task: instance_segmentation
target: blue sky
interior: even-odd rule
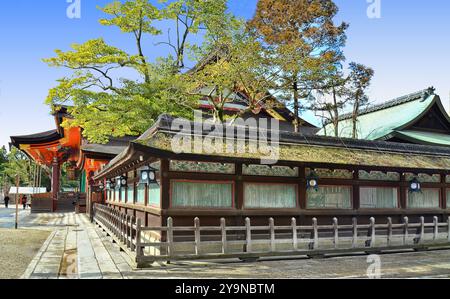
[[[65,70],[50,68],[42,62],[42,58],[52,57],[54,49],[68,50],[71,43],[82,43],[89,39],[103,37],[108,43],[127,49],[132,49],[132,42],[129,37],[113,29],[99,25],[98,20],[103,14],[95,8],[111,0],[81,0],[81,19],[69,19],[66,15],[66,9],[69,4],[64,0],[7,0],[0,4],[0,145],[7,144],[11,135],[21,135],[54,129],[54,122],[49,113],[49,107],[44,104],[48,89],[55,85],[55,80],[65,74]],[[434,85],[447,107],[450,100],[450,84],[449,80],[450,60],[447,55],[450,51],[450,20],[447,15],[450,10],[450,2],[446,0],[412,1],[408,0],[381,0],[381,19],[369,19],[366,12],[369,4],[364,0],[335,0],[336,4],[341,8],[337,20],[349,22],[348,42],[345,52],[348,61],[356,61],[372,67],[377,71],[369,94],[373,102],[380,102]],[[241,17],[250,18],[254,12],[257,0],[229,0],[230,10]],[[165,54],[166,48],[155,48],[151,46],[155,41],[147,40],[149,56],[154,57]]]

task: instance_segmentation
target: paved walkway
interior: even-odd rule
[[[14,228],[15,224],[15,207],[14,207],[10,205],[8,209],[4,208],[4,206],[0,204],[0,228]],[[29,209],[25,210],[23,210],[22,206],[20,206],[18,215],[19,217],[19,222],[21,222],[30,214],[30,210]]]
[[[44,227],[54,227],[53,232],[29,266],[22,278],[55,279],[75,279],[79,278],[94,279],[100,279],[105,278],[109,279],[124,278],[121,272],[130,272],[131,268],[118,248],[112,248],[112,244],[95,226],[90,223],[86,215],[79,215],[71,213],[65,214],[55,214],[45,214],[31,215],[27,220],[29,226]],[[104,244],[111,244],[109,252]]]
[[[289,259],[267,260],[254,263],[244,263],[235,261],[193,262],[180,262],[169,264],[159,264],[150,269],[140,270],[133,270],[128,262],[129,258],[111,240],[102,230],[90,223],[86,215],[64,214],[42,214],[27,216],[27,225],[37,228],[53,229],[53,232],[29,266],[23,278],[52,279],[123,279],[195,278],[367,278],[367,271],[373,268],[374,263],[378,258],[382,278],[450,278],[450,250],[427,252],[414,252],[374,256],[370,261],[366,255],[321,259]]]

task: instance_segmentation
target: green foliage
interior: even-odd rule
[[[198,68],[184,76],[184,80],[192,84],[189,92],[194,95],[198,95],[198,99],[207,99],[213,108],[214,121],[221,122],[226,120],[224,109],[225,104],[234,98],[238,92],[245,95],[248,100],[247,104],[248,108],[233,116],[235,118],[245,113],[253,110],[264,104],[269,98],[268,90],[274,86],[273,81],[270,77],[271,71],[266,59],[264,49],[261,43],[252,33],[248,31],[244,24],[235,19],[229,19],[229,25],[222,27],[207,39],[203,48],[202,58]]]
[[[16,177],[19,176],[21,185],[22,184],[28,185],[32,179],[30,175],[33,164],[28,158],[25,154],[15,148],[12,148],[11,152],[7,154],[7,161],[4,166],[2,173],[4,180],[6,177],[6,183],[12,185],[16,185]]]
[[[0,173],[3,173],[4,170],[7,162],[8,162],[8,153],[5,146],[3,146],[0,150]]]
[[[271,104],[269,90],[293,107],[297,119],[294,123],[298,129],[300,125],[299,112],[307,104],[299,102],[306,97],[312,99],[313,91],[334,95],[334,103],[321,106],[317,103],[310,103],[312,107],[332,112],[330,117],[336,119],[338,112],[347,101],[343,92],[351,93],[350,84],[357,81],[357,77],[347,78],[342,75],[343,50],[346,40],[347,23],[335,24],[334,19],[339,10],[332,0],[259,0],[255,17],[247,25],[227,11],[227,0],[160,0],[158,5],[146,0],[125,0],[113,2],[99,9],[106,15],[99,21],[102,26],[115,27],[132,38],[135,46],[135,51],[127,51],[108,44],[102,39],[94,39],[81,44],[74,44],[69,51],[57,50],[55,57],[44,60],[49,66],[67,68],[72,72],[58,81],[58,85],[50,90],[46,102],[53,106],[66,105],[73,118],[65,122],[63,126],[81,126],[85,137],[91,142],[106,143],[110,137],[138,136],[150,127],[161,113],[190,118],[200,99],[207,99],[212,106],[215,120],[221,122],[226,120],[224,105],[238,92],[244,94],[248,100],[248,106],[241,114],[257,110],[261,103],[266,107]],[[152,62],[148,61],[143,45],[163,46],[167,47],[166,55]],[[198,65],[190,71],[186,66],[187,57]],[[353,85],[354,95],[362,99],[355,90],[366,90]],[[199,38],[203,39],[203,43],[193,42]],[[161,30],[168,27],[167,33]]]
[[[84,135],[90,142],[106,143],[111,136],[118,137],[126,135],[138,136],[151,126],[160,114],[169,113],[175,116],[192,117],[192,109],[198,105],[195,97],[186,96],[186,90],[190,85],[181,80],[186,52],[190,50],[194,53],[199,48],[189,43],[189,36],[206,32],[207,37],[213,35],[209,33],[218,28],[218,24],[229,17],[226,12],[226,0],[209,1],[197,0],[162,1],[159,9],[146,0],[128,0],[113,2],[100,9],[108,16],[100,20],[101,25],[118,27],[121,32],[131,35],[135,41],[137,54],[132,54],[105,43],[103,39],[90,40],[83,44],[72,44],[72,50],[65,52],[57,49],[55,57],[43,60],[50,66],[67,68],[72,71],[71,75],[58,80],[59,85],[50,90],[46,102],[51,106],[67,105],[74,118],[65,122],[63,126],[81,126]],[[168,55],[159,59],[153,63],[149,63],[144,53],[143,40],[145,36],[161,35],[162,31],[156,22],[162,20],[170,22],[176,30],[176,41],[172,43],[172,34],[168,31],[167,42],[158,43],[165,45],[174,50],[175,55]],[[130,70],[140,77],[136,79]]]
[[[226,28],[228,20],[233,17],[226,12],[227,8],[227,0],[216,0],[212,1],[206,0],[177,0],[173,1],[161,0],[166,6],[160,11],[164,19],[170,21],[174,24],[173,28],[175,31],[175,39],[174,41],[169,31],[167,35],[167,41],[158,43],[161,45],[166,45],[173,51],[174,65],[178,71],[182,71],[185,67],[185,60],[187,52],[197,53],[200,49],[196,44],[189,43],[189,35],[198,35],[200,31],[204,32],[206,37],[215,35],[218,28]]]
[[[148,33],[154,35],[162,34],[160,30],[153,26],[153,22],[161,19],[161,12],[147,0],[137,0],[133,1],[127,1],[123,3],[119,1],[115,1],[100,9],[106,14],[110,15],[111,19],[100,19],[100,24],[107,26],[117,26],[123,33],[134,33],[137,35],[140,33]]]
[[[362,107],[368,104],[369,100],[366,92],[369,86],[374,75],[374,70],[364,65],[353,62],[349,65],[350,72],[349,79],[349,91],[348,93],[350,101],[353,107],[352,118],[353,127],[352,132],[352,138],[358,138],[357,133],[357,126],[358,118],[360,111]]]

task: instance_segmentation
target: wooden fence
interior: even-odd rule
[[[407,216],[401,224],[394,224],[391,218],[387,218],[386,224],[376,223],[375,218],[370,218],[370,224],[358,224],[355,217],[351,225],[340,225],[335,217],[330,225],[318,225],[318,221],[314,218],[311,225],[305,226],[298,226],[294,217],[290,226],[276,226],[273,218],[268,219],[268,226],[251,226],[251,219],[245,218],[245,226],[227,226],[225,219],[221,219],[220,226],[201,226],[199,218],[194,218],[194,227],[177,227],[173,225],[173,218],[168,218],[167,227],[146,227],[142,226],[141,220],[125,214],[106,206],[95,204],[94,209],[94,221],[104,229],[122,249],[131,255],[139,267],[143,267],[157,261],[240,258],[242,260],[254,260],[262,257],[277,256],[281,257],[298,256],[320,257],[330,254],[355,253],[378,253],[387,251],[413,249],[420,250],[450,247],[450,216],[445,223],[438,222],[438,217],[434,217],[432,223],[426,223],[422,216],[419,223],[410,223]]]

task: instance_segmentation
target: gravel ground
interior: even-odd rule
[[[36,230],[20,230],[0,229],[0,279],[17,279],[24,273],[30,263],[50,234],[50,231]]]

